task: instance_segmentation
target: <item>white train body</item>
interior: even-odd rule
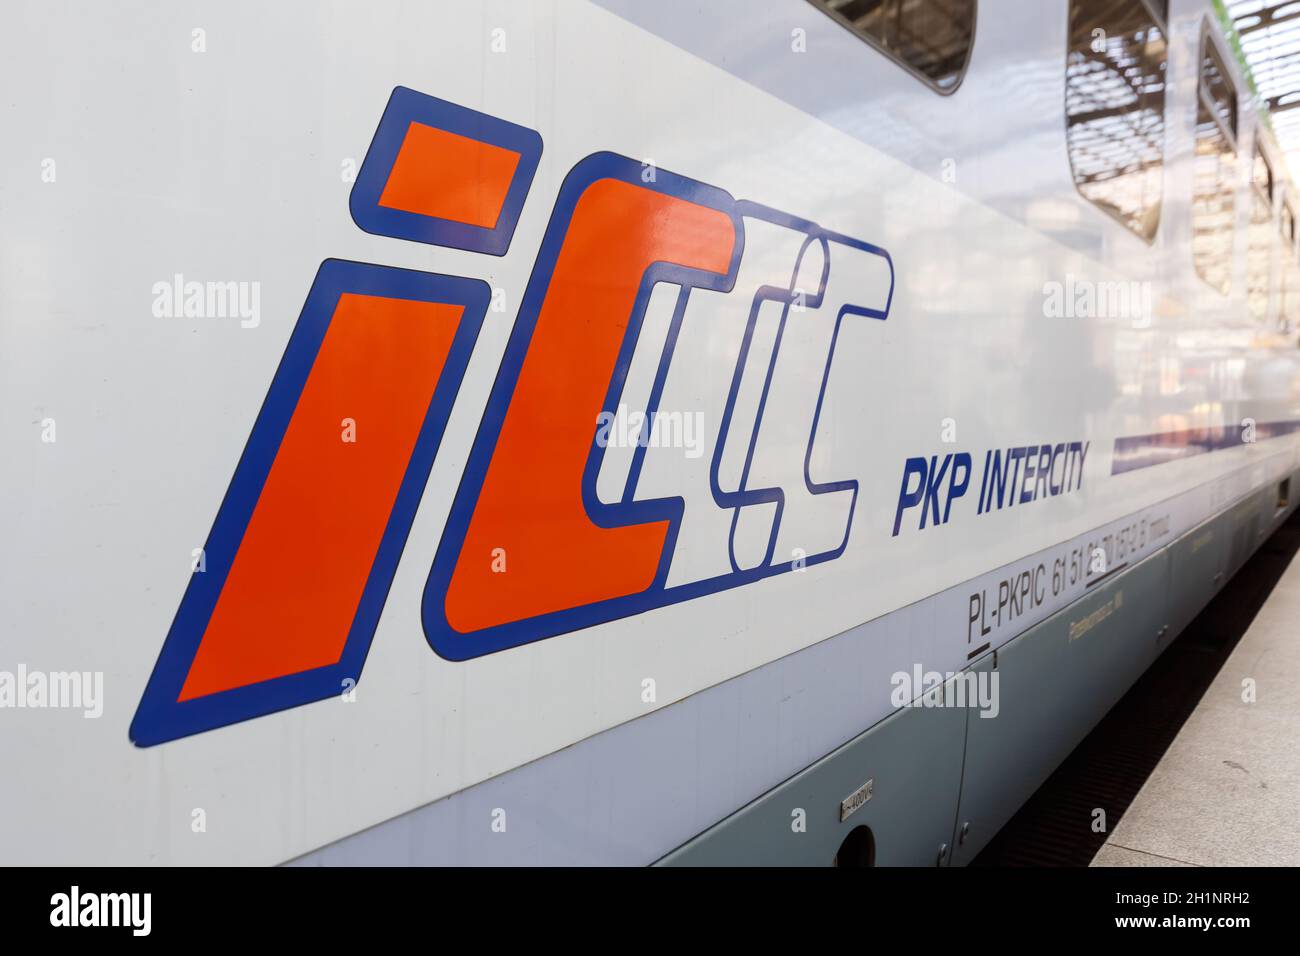
[[[878,863],[966,862],[1291,508],[1300,399],[1282,163],[1259,131],[1274,168],[1263,295],[1249,259],[1257,115],[1240,108],[1226,295],[1193,268],[1196,127],[1202,36],[1227,51],[1208,1],[1171,2],[1159,222],[1148,243],[1076,189],[1065,134],[1066,0],[984,0],[960,85],[942,95],[805,0],[646,4],[629,1],[383,3],[72,6],[19,2],[1,41],[7,137],[0,191],[0,386],[4,443],[0,661],[0,861],[15,863],[476,863],[829,862],[854,826],[869,826]],[[937,674],[977,695],[974,706],[908,707]]]

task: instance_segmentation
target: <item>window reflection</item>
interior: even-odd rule
[[[960,82],[969,59],[976,16],[976,0],[809,0],[945,94],[951,92]]]
[[[1163,14],[1164,6],[1109,0],[1073,0],[1070,6],[1070,28],[1066,72],[1067,146],[1074,180],[1081,194],[1143,239],[1153,240],[1159,223],[1163,173],[1165,81],[1167,46],[1163,25],[1153,11]]]

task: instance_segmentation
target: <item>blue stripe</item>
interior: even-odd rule
[[[1112,463],[1112,475],[1140,469],[1215,451],[1222,450],[1290,434],[1300,429],[1300,420],[1284,421],[1254,424],[1253,440],[1246,441],[1247,425],[1239,424],[1164,432],[1117,438],[1114,443]]]

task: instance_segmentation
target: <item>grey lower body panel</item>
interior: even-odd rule
[[[1268,486],[1194,528],[1138,564],[1109,577],[1084,596],[969,667],[987,687],[996,673],[997,716],[986,716],[966,698],[964,707],[906,707],[664,858],[667,865],[759,864],[776,865],[829,864],[855,828],[869,827],[876,865],[961,865],[968,864],[1264,540],[1295,507]],[[842,802],[863,780],[871,780],[871,798],[844,820],[838,817]],[[809,807],[807,832],[791,832],[791,811]]]
[[[714,866],[727,865],[785,865],[818,866],[831,864],[850,833],[862,825],[871,829],[874,865],[933,865],[947,858],[960,789],[967,710],[953,706],[907,707],[817,762],[790,780],[661,860],[664,865]],[[848,798],[869,784],[870,796],[855,810]]]

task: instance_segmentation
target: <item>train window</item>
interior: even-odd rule
[[[808,0],[814,5],[854,32],[888,57],[906,68],[940,93],[949,94],[956,89],[964,75],[972,49],[977,5],[976,0]]]
[[[1193,172],[1192,251],[1196,272],[1212,287],[1225,295],[1230,290],[1234,228],[1234,176],[1237,148],[1237,96],[1224,64],[1207,31],[1203,30],[1201,42],[1201,58]]]
[[[1248,308],[1253,319],[1261,322],[1267,319],[1268,312],[1273,247],[1275,239],[1272,223],[1274,180],[1273,170],[1267,158],[1257,144],[1252,168],[1251,213],[1247,246],[1247,292]]]
[[[1153,241],[1159,222],[1163,181],[1165,81],[1167,50],[1164,3],[1117,4],[1109,0],[1072,0],[1070,7],[1065,99],[1067,148],[1075,184],[1083,196],[1144,240]]]

